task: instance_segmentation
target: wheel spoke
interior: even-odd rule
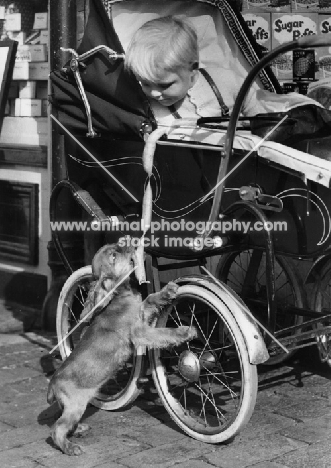
[[[248,378],[244,376],[244,369],[252,369],[247,357],[242,356],[240,349],[247,353],[244,342],[240,341],[242,348],[238,348],[238,339],[229,325],[233,319],[224,321],[222,313],[229,313],[223,302],[217,296],[203,288],[191,285],[186,287],[202,291],[206,298],[195,295],[181,293],[181,286],[177,297],[176,312],[173,313],[174,317],[168,317],[167,325],[171,327],[173,323],[195,326],[198,332],[198,336],[188,343],[188,351],[184,345],[174,347],[168,353],[155,351],[155,369],[154,374],[156,387],[162,400],[176,422],[180,421],[181,428],[189,428],[195,434],[200,434],[198,440],[206,440],[215,436],[217,440],[224,440],[222,434],[226,430],[227,434],[231,434],[232,428],[237,427],[233,424],[241,414],[250,415],[255,402],[257,384],[256,371]],[[244,385],[253,385],[252,391],[243,391]],[[249,404],[243,405],[245,400],[249,400]],[[254,402],[250,401],[252,395],[254,395]],[[213,305],[216,300],[217,306]],[[210,303],[208,297],[212,299]]]
[[[82,276],[77,275],[81,270],[77,270],[66,282],[71,285],[67,287],[65,296],[59,300],[58,315],[60,312],[61,326],[58,330],[58,341],[63,343],[60,348],[62,358],[66,359],[78,343],[81,338],[82,329],[86,324],[79,326],[76,331],[66,338],[67,333],[76,325],[79,323],[79,319],[84,308],[85,301],[88,296],[88,287],[93,281],[91,270],[84,266]],[[140,374],[135,372],[137,364],[141,368],[142,357],[134,357],[127,361],[118,372],[116,376],[108,380],[102,387],[97,398],[91,402],[99,407],[107,409],[116,409],[124,405],[128,401],[133,401],[139,392],[138,388],[133,380],[133,376]],[[76,280],[70,280],[73,276]],[[122,405],[117,402],[122,401]],[[175,356],[176,360],[179,357]]]
[[[252,307],[252,311],[258,318],[267,323],[268,313],[268,297],[267,292],[268,288],[266,270],[266,255],[264,251],[260,260],[259,268],[257,270],[257,257],[262,254],[253,249],[245,251],[229,253],[221,257],[217,270],[219,279],[227,284],[232,285],[235,277],[244,278],[240,286],[237,280],[235,291]],[[276,315],[275,325],[275,329],[270,331],[279,331],[290,326],[297,325],[303,322],[303,317],[299,315],[295,315],[286,310],[285,307],[305,307],[305,299],[299,276],[291,260],[280,256],[276,256],[274,264],[274,277],[275,299],[278,311]],[[281,362],[289,357],[289,355],[280,350],[272,355],[267,364],[271,364]],[[251,264],[252,260],[255,262],[255,271],[254,275],[250,279],[249,272],[254,268]],[[299,333],[300,329],[290,332],[291,334]],[[236,274],[240,271],[240,276]]]
[[[225,419],[226,419],[225,416],[217,406],[213,403],[212,399],[210,399],[203,389],[197,384],[195,384],[196,388],[205,396],[205,399],[209,401],[214,409],[215,409],[215,411]]]
[[[218,319],[216,319],[213,327],[211,331],[210,332],[208,339],[206,338],[204,347],[201,352],[199,357],[201,357],[201,356],[204,352],[207,346],[209,346],[210,350],[211,349],[209,343],[209,341],[215,328],[218,323]],[[208,326],[207,329],[208,331]]]

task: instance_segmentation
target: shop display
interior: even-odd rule
[[[9,38],[18,42],[18,46],[12,81],[6,113],[9,120],[5,123],[13,129],[9,132],[1,132],[0,143],[13,143],[11,137],[15,132],[15,128],[22,128],[19,120],[41,119],[47,116],[48,80],[49,71],[48,54],[48,20],[47,1],[41,0],[18,0],[11,2],[0,0],[0,16],[1,36],[2,40]],[[35,135],[24,131],[17,133],[15,144],[35,144],[46,145],[48,135],[40,134]]]
[[[255,0],[244,0],[242,13],[245,20],[259,44],[265,49],[271,50],[280,45],[307,35],[318,34],[331,34],[331,0],[294,0],[290,3],[286,0],[276,0],[267,2]],[[331,76],[331,46],[313,49],[308,51],[298,50],[278,56],[271,65],[276,76],[283,86],[284,93],[296,91],[306,95],[309,83]],[[270,42],[264,38],[269,35],[266,29],[266,24],[270,24]],[[270,17],[270,23],[268,21],[268,13]]]

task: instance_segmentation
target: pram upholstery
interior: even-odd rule
[[[94,128],[108,143],[98,144],[98,137],[87,142],[85,136],[87,127],[85,110],[74,80],[67,65],[67,71],[53,71],[51,75],[53,86],[53,103],[62,124],[76,135],[81,135],[86,145],[91,149],[100,147],[100,161],[107,167],[124,183],[141,203],[143,195],[144,175],[136,165],[142,153],[144,136],[141,130],[146,121],[154,130],[157,125],[150,106],[135,78],[124,70],[122,61],[111,62],[100,52],[86,61],[86,67],[81,74],[86,93],[91,106]],[[262,52],[252,37],[241,16],[225,1],[210,0],[206,1],[180,0],[160,1],[127,0],[110,2],[110,19],[100,0],[92,0],[90,4],[90,10],[83,40],[77,53],[83,53],[100,44],[104,44],[119,53],[124,52],[134,31],[146,21],[155,17],[170,14],[186,14],[198,30],[201,63],[205,66],[212,66],[218,59],[244,77],[261,56]],[[294,218],[302,219],[301,223],[307,233],[304,244],[299,234],[295,240],[290,233],[284,233],[278,243],[280,250],[296,255],[318,253],[330,236],[329,223],[326,228],[324,218],[320,222],[320,211],[316,210],[308,216],[306,203],[302,194],[308,193],[307,182],[317,184],[321,189],[314,189],[314,195],[321,200],[325,195],[324,188],[329,189],[331,182],[331,163],[310,154],[273,142],[263,140],[246,130],[238,130],[232,147],[242,155],[252,151],[254,158],[250,164],[250,170],[244,165],[229,179],[225,205],[235,200],[231,194],[238,194],[238,187],[255,180],[265,182],[267,172],[271,180],[279,181],[270,192],[275,195],[286,192],[287,202],[292,201],[289,183],[296,187],[301,201],[298,208],[289,207],[289,223],[295,223]],[[162,195],[156,194],[154,200],[154,215],[159,219],[163,217],[174,219],[179,216],[183,218],[208,219],[209,204],[186,210],[181,207],[189,207],[202,197],[214,186],[225,138],[226,130],[201,128],[193,121],[180,126],[174,125],[166,129],[167,139],[159,141],[156,157],[156,170],[163,180]],[[270,69],[266,68],[259,76],[255,86],[279,93],[280,87]],[[69,164],[79,183],[83,164],[88,171],[97,166],[87,162],[81,154],[77,159],[70,158]],[[126,165],[122,168],[116,168],[112,160],[120,157],[124,150],[126,162],[131,159],[137,170],[129,173]],[[263,162],[259,177],[256,177],[256,162],[259,158]],[[282,171],[290,174],[291,182],[282,183]],[[313,232],[308,228],[311,222],[322,226]],[[204,150],[204,155],[195,155],[193,164],[191,152]],[[237,160],[234,153],[232,167],[236,164]],[[171,199],[164,196],[167,189]],[[331,218],[326,210],[325,219]],[[195,188],[193,196],[192,189],[193,184]],[[121,147],[119,140],[124,141]]]
[[[198,31],[200,62],[201,67],[214,67],[221,63],[225,67],[244,77],[261,56],[261,52],[241,18],[226,1],[211,0],[207,1],[172,0],[165,2],[158,0],[129,0],[109,2],[111,6],[111,18],[108,18],[101,2],[94,0],[90,7],[89,18],[83,40],[78,52],[82,53],[102,43],[109,46],[119,53],[125,51],[133,34],[142,24],[154,18],[171,14],[187,16]],[[87,68],[83,75],[83,81],[92,110],[93,123],[98,132],[129,138],[141,137],[141,126],[146,122],[155,123],[150,107],[138,84],[132,76],[124,71],[122,63],[109,64],[101,53],[94,61],[95,70],[88,70],[91,63],[87,62]],[[331,176],[330,163],[298,150],[290,149],[274,142],[263,141],[257,151],[260,156],[295,170],[306,178],[329,187]],[[76,131],[83,131],[86,127],[86,118],[81,99],[71,76],[60,71],[56,71],[51,74],[54,92],[53,104],[59,109],[59,118],[64,125]],[[192,126],[171,129],[168,138],[178,139],[182,141],[196,141],[209,145],[222,146],[224,142],[225,130],[214,130],[198,129],[192,122]],[[234,142],[234,148],[250,151],[258,145],[261,139],[247,131],[239,131]],[[260,74],[256,86],[276,92],[281,89],[269,68]],[[95,71],[99,75],[96,81]]]
[[[166,3],[159,0],[153,1],[133,1],[113,2],[111,13],[112,19],[108,17],[100,0],[92,0],[90,4],[90,9],[83,39],[77,52],[80,54],[102,44],[107,46],[119,53],[123,52],[133,32],[143,19],[147,20],[153,17],[173,13],[185,13],[197,27],[199,33],[202,61],[204,65],[212,65],[213,61],[222,62],[233,69],[242,76],[246,75],[251,66],[257,63],[263,52],[254,40],[242,17],[235,12],[226,1],[199,2],[190,0],[173,0]],[[82,74],[82,79],[91,107],[94,127],[97,132],[130,138],[142,138],[141,127],[147,121],[155,128],[156,124],[148,102],[137,82],[131,74],[125,71],[121,60],[112,63],[101,53],[86,62],[87,67]],[[63,124],[78,132],[84,132],[86,128],[86,114],[75,82],[67,64],[67,71],[57,70],[50,73],[53,86],[53,105],[59,109],[59,117]],[[270,69],[260,73],[258,86],[271,91],[280,91],[279,84]]]

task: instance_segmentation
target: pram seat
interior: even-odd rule
[[[305,180],[314,181],[326,187],[330,188],[331,180],[331,163],[327,160],[300,150],[288,147],[282,144],[271,141],[265,140],[247,130],[237,130],[233,145],[235,150],[255,151],[262,158],[264,158],[296,173]],[[187,125],[179,128],[174,127],[168,134],[168,139],[190,142],[195,141],[207,146],[210,145],[221,150],[224,146],[226,134],[226,130],[220,129],[216,129],[210,130],[196,127],[192,124],[191,128]]]

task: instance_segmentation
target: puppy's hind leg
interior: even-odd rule
[[[75,437],[83,437],[87,434],[91,427],[87,424],[83,423],[78,423],[72,434]]]
[[[166,348],[170,346],[177,346],[181,344],[186,341],[190,340],[197,336],[197,332],[195,328],[186,326],[181,326],[177,328],[152,328],[146,325],[144,325],[136,328],[132,340],[135,346],[143,345],[152,348]]]
[[[67,439],[68,434],[71,434],[78,425],[79,422],[85,411],[87,405],[91,398],[91,389],[77,389],[76,387],[75,391],[70,390],[70,394],[66,391],[57,396],[63,407],[63,412],[61,416],[55,424],[52,430],[52,437],[55,444],[67,455],[79,455],[84,452],[79,445],[73,443]]]

